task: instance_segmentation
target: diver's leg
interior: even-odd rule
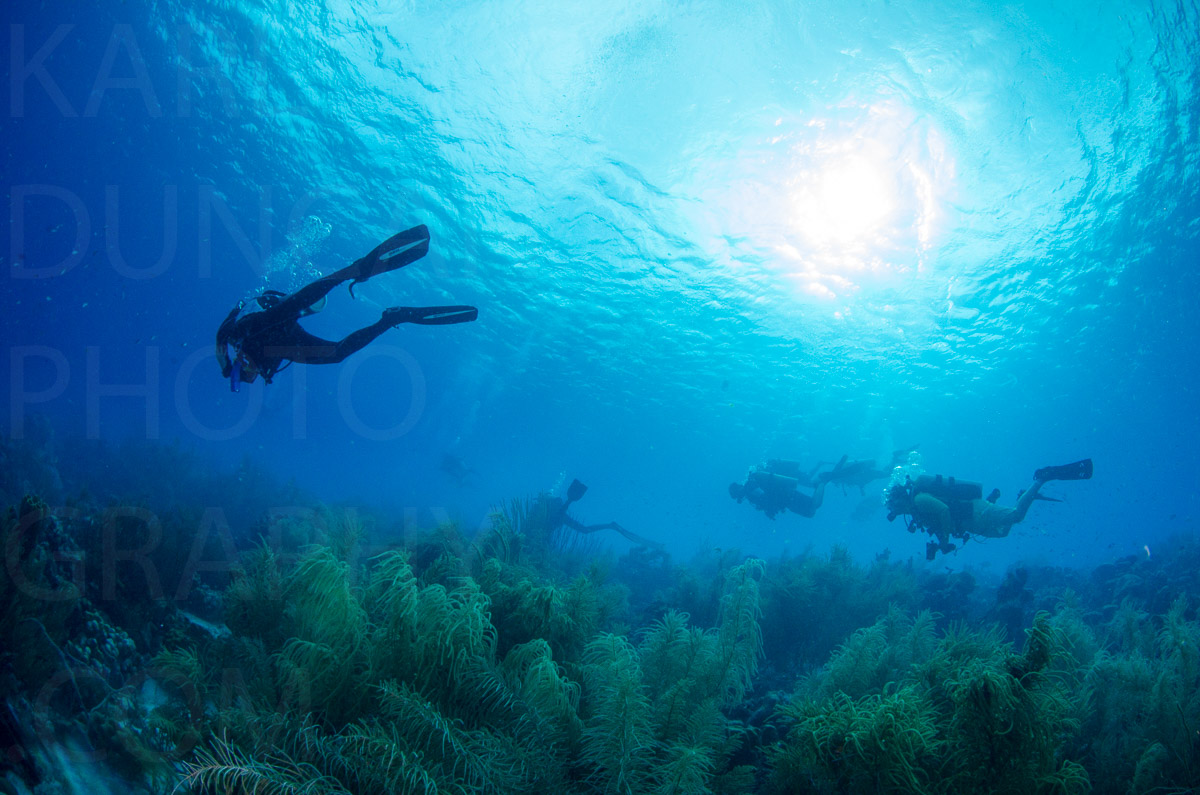
[[[338,342],[334,351],[327,362],[321,363],[337,363],[363,348],[392,327],[393,325],[381,319],[373,324],[353,332]]]
[[[347,267],[317,280],[303,287],[283,299],[280,304],[267,311],[274,314],[296,318],[300,316],[301,312],[316,303],[338,285],[354,277],[351,267]]]
[[[1008,535],[1013,525],[1024,520],[1030,507],[1036,499],[1043,482],[1035,480],[1032,486],[1021,494],[1015,506],[1011,508],[998,506],[981,499],[972,501],[973,519],[973,532],[979,535],[996,538],[1001,538]]]
[[[649,540],[627,530],[615,522],[611,522],[602,524],[584,525],[574,520],[569,520],[566,524],[582,534],[590,534],[602,530],[614,530],[630,541],[636,544],[653,548],[662,548],[661,544]]]
[[[815,487],[812,496],[807,495],[797,489],[792,491],[789,498],[787,507],[793,512],[807,518],[813,518],[823,501],[823,497],[826,483],[822,482]]]
[[[815,487],[812,496],[812,510],[814,512],[821,507],[827,483],[827,481],[821,481]]]
[[[1011,524],[1022,522],[1029,508],[1037,498],[1040,488],[1044,485],[1043,481],[1035,480],[1029,489],[1026,490],[1019,498],[1013,512]]]
[[[662,550],[663,545],[640,536],[624,528],[616,522],[611,522],[609,526],[631,542],[637,545],[653,549]]]
[[[374,324],[358,330],[337,342],[322,339],[300,329],[286,345],[272,347],[269,352],[282,358],[305,364],[326,364],[339,363],[352,354],[360,350],[393,326],[381,319]]]
[[[289,314],[293,317],[298,317],[302,310],[316,303],[336,286],[349,280],[364,281],[375,275],[403,267],[425,256],[429,248],[429,233],[427,227],[421,225],[396,234],[377,246],[373,251],[349,265],[309,284],[285,298],[275,310],[287,309],[279,315]]]

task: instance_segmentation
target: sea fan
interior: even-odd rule
[[[351,795],[338,781],[322,774],[313,765],[298,763],[277,752],[263,759],[255,759],[224,740],[218,738],[213,740],[211,748],[201,748],[196,751],[194,759],[183,764],[184,776],[173,792],[189,787],[202,788],[221,793],[253,793],[257,795]]]

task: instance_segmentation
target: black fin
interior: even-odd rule
[[[365,281],[376,275],[398,269],[418,260],[428,254],[430,239],[429,230],[424,224],[396,234],[386,240],[365,256],[354,262],[355,275],[350,287],[351,293],[355,284]]]
[[[1045,496],[1039,493],[1032,498],[1036,501],[1063,502],[1062,499]],[[1019,499],[1027,490],[1023,489],[1017,493]]]
[[[442,325],[457,324],[476,320],[478,316],[478,311],[476,307],[461,305],[454,306],[420,307],[393,307],[384,311],[383,318],[393,326],[405,323],[410,323],[422,325]]]
[[[1090,458],[1064,465],[1044,467],[1035,471],[1033,479],[1044,482],[1054,480],[1083,480],[1090,479],[1093,474],[1093,463]]]
[[[568,488],[568,501],[573,502],[577,501],[583,497],[587,490],[587,486],[577,479],[574,479]]]

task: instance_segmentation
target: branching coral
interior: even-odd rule
[[[620,636],[602,635],[587,646],[584,690],[587,709],[582,758],[594,768],[589,780],[596,789],[607,792],[710,792],[718,772],[723,772],[738,736],[718,707],[737,703],[750,685],[761,651],[761,631],[759,626],[758,579],[762,574],[762,563],[752,559],[732,569],[726,578],[718,627],[708,630],[689,627],[687,614],[671,610],[651,626],[636,649]]]
[[[996,633],[977,634],[958,626],[937,643],[931,643],[931,617],[922,615],[910,623],[893,611],[871,628],[856,634],[803,690],[811,695],[783,711],[794,722],[785,744],[774,754],[776,788],[786,789],[806,780],[817,780],[821,791],[1060,793],[1085,791],[1090,784],[1080,764],[1059,757],[1061,744],[1079,725],[1071,713],[1069,683],[1049,670],[1050,660],[1065,654],[1064,637],[1043,613],[1036,620],[1023,655],[1012,655]],[[836,681],[867,689],[856,697],[829,683]]]
[[[174,791],[187,787],[201,786],[216,792],[232,793],[237,792],[254,793],[258,795],[351,795],[335,780],[322,774],[310,764],[296,762],[279,753],[258,760],[224,740],[216,739],[210,748],[198,749],[193,760],[184,763],[185,776]]]
[[[762,635],[758,619],[760,614],[758,582],[763,575],[764,565],[761,560],[751,559],[729,571],[726,581],[725,593],[721,601],[716,649],[716,659],[709,672],[709,687],[711,695],[725,706],[740,701],[749,688],[758,667],[758,660],[762,653]]]
[[[279,634],[283,628],[282,623],[285,604],[283,600],[283,582],[278,558],[273,548],[264,542],[241,556],[240,566],[234,571],[232,579],[223,596],[225,619],[231,631],[238,635],[261,639],[276,647],[283,639]]]
[[[872,695],[856,700],[839,693],[825,703],[802,702],[786,709],[785,713],[796,722],[787,744],[774,754],[777,784],[787,786],[784,782],[810,779],[821,792],[940,792],[936,781],[940,759],[948,753],[946,742],[940,737],[935,709],[912,685],[890,693]]]
[[[582,760],[593,769],[589,779],[599,791],[607,793],[639,793],[648,791],[656,743],[653,735],[650,700],[643,691],[641,673],[635,648],[624,637],[605,633],[590,643],[585,652],[585,682],[592,702],[591,711],[583,737]]]

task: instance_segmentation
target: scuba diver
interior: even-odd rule
[[[470,467],[460,458],[450,453],[445,453],[439,468],[444,473],[460,487],[473,486],[477,479],[478,473],[475,469]]]
[[[860,490],[860,494],[865,494],[865,486],[874,481],[889,477],[896,467],[901,465],[908,459],[909,455],[917,450],[919,445],[892,451],[889,463],[885,469],[877,467],[874,459],[848,460],[848,455],[843,455],[828,475],[828,482],[841,484],[844,492],[845,486],[857,486]]]
[[[232,391],[238,392],[241,383],[254,381],[260,374],[269,385],[275,375],[292,363],[317,364],[338,363],[365,346],[389,329],[404,323],[424,325],[444,325],[475,321],[479,312],[473,306],[393,307],[384,310],[379,321],[356,331],[336,342],[317,337],[304,330],[298,322],[301,318],[316,313],[324,307],[327,293],[347,280],[352,298],[354,285],[415,262],[428,252],[430,238],[427,226],[421,225],[392,236],[364,257],[346,267],[307,285],[290,295],[270,289],[254,299],[258,308],[243,314],[248,302],[240,301],[220,325],[216,337],[216,353],[223,377],[229,378]]]
[[[820,461],[807,471],[803,470],[798,461],[786,459],[769,459],[764,466],[758,468],[780,475],[796,479],[799,486],[813,486],[817,478],[817,474],[821,467],[830,462]]]
[[[788,510],[811,519],[823,503],[824,491],[830,478],[831,472],[816,474],[819,464],[809,473],[803,472],[797,462],[779,459],[770,459],[766,464],[752,468],[748,474],[745,483],[731,483],[728,488],[730,496],[740,503],[745,499],[773,520],[778,513]],[[813,485],[813,492],[811,496],[799,491],[799,485]]]
[[[568,495],[565,501],[556,497],[548,497],[546,505],[549,535],[552,536],[564,526],[584,534],[588,534],[607,529],[614,530],[633,543],[650,549],[661,550],[663,545],[632,533],[615,522],[591,525],[585,525],[572,517],[568,513],[569,506],[583,497],[589,488],[578,479],[574,479],[568,488]]]
[[[1000,492],[995,489],[984,500],[981,483],[960,481],[952,477],[922,475],[915,479],[906,478],[904,483],[893,482],[884,493],[889,522],[901,515],[907,515],[907,528],[911,533],[920,529],[930,533],[937,540],[928,542],[926,550],[927,560],[933,560],[937,552],[950,553],[958,547],[949,540],[952,536],[966,541],[973,535],[996,538],[1007,537],[1013,525],[1022,521],[1034,500],[1059,501],[1039,494],[1044,483],[1055,480],[1086,480],[1093,476],[1093,464],[1090,458],[1069,464],[1040,468],[1034,474],[1033,484],[1018,495],[1017,503],[1013,508],[996,505]]]

